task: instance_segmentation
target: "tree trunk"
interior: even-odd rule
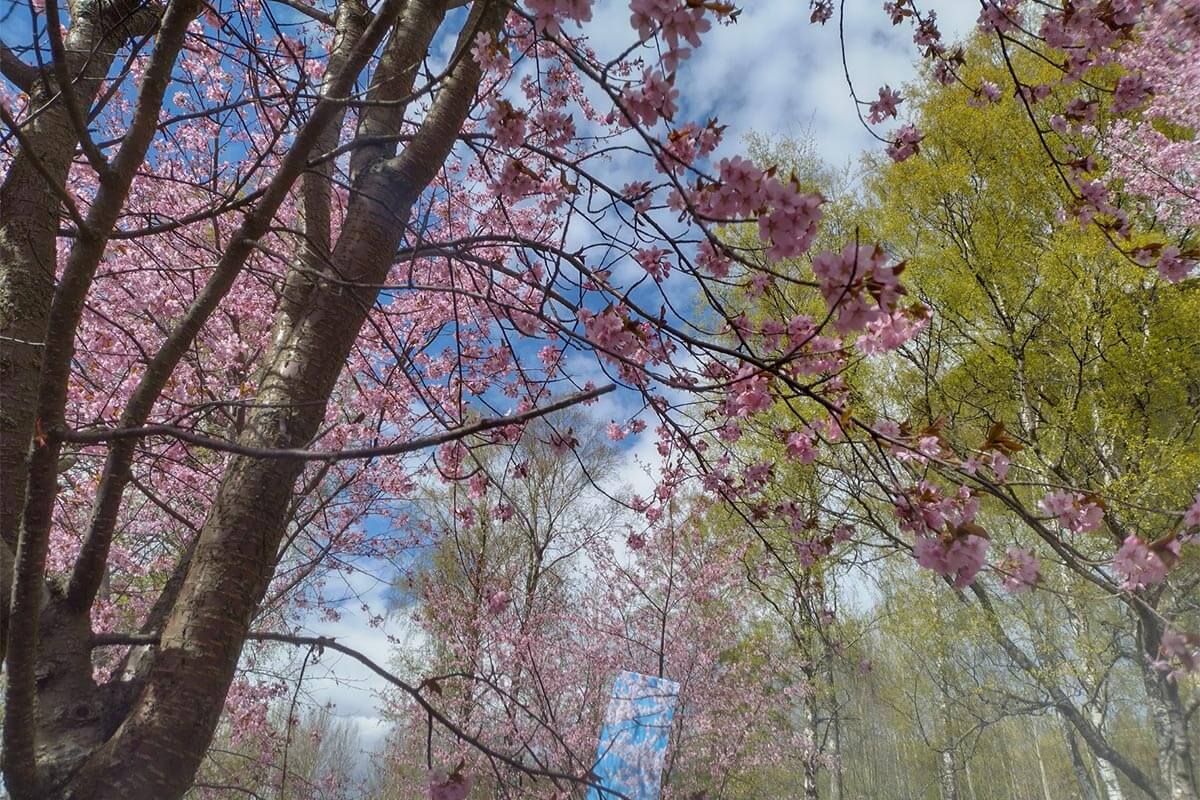
[[[1189,738],[1188,719],[1181,700],[1177,683],[1168,678],[1168,674],[1155,668],[1153,662],[1158,659],[1164,628],[1162,621],[1150,608],[1138,604],[1133,606],[1137,624],[1137,636],[1142,658],[1137,659],[1146,691],[1158,745],[1157,751],[1159,771],[1167,787],[1167,796],[1171,800],[1197,800],[1197,783]]]
[[[1069,722],[1060,717],[1062,731],[1066,741],[1077,783],[1079,787],[1081,800],[1099,800],[1099,798],[1074,734],[1074,731]],[[1110,771],[1112,766],[1106,765]],[[1115,800],[1113,797],[1108,800]]]
[[[831,648],[826,648],[825,659],[825,677],[828,684],[829,694],[829,713],[830,739],[829,752],[833,759],[834,765],[830,772],[830,780],[829,793],[830,800],[842,800],[844,792],[844,782],[842,758],[841,729],[840,710],[833,661],[833,654]]]
[[[1036,758],[1038,764],[1040,781],[1044,800],[1053,800],[1053,796],[1050,790],[1045,764],[1040,745],[1038,732],[1035,728],[1032,732]]]
[[[812,750],[804,760],[804,800],[819,800],[819,786],[818,782],[819,768],[819,750],[817,746],[817,724],[818,716],[817,701],[814,695],[810,694],[805,702],[805,735],[812,744]]]
[[[938,777],[941,800],[959,800],[956,777],[954,750],[947,749],[940,751],[938,759]]]

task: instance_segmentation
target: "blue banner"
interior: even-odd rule
[[[600,738],[594,772],[603,788],[620,794],[589,787],[587,800],[612,800],[624,796],[634,800],[658,800],[664,763],[679,684],[665,679],[625,671],[617,675]]]

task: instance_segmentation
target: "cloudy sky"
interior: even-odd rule
[[[811,134],[825,159],[838,166],[854,161],[864,149],[881,147],[859,124],[843,73],[836,18],[824,27],[811,25],[807,0],[746,0],[737,24],[717,27],[676,76],[684,106],[677,119],[717,119],[729,126],[723,150],[734,154],[746,132],[782,136]],[[859,97],[871,98],[884,83],[897,88],[914,77],[916,53],[908,26],[893,28],[879,0],[848,0],[845,12],[847,63]],[[334,703],[336,714],[353,721],[363,739],[364,751],[379,745],[387,727],[377,712],[376,694],[386,685],[355,661],[326,654],[318,668],[309,667],[309,689],[315,701]],[[397,617],[380,627],[370,627],[356,600],[347,603],[338,623],[313,622],[312,632],[333,636],[386,665],[396,650],[395,640],[412,642],[413,632]],[[600,55],[621,50],[631,41],[627,0],[606,0],[597,4],[593,20],[584,29]],[[970,31],[978,12],[975,2],[942,0],[922,6],[936,11],[945,37],[952,40]],[[350,590],[381,608],[386,587],[363,575]],[[650,436],[627,451],[629,475],[640,473],[637,463],[654,459]],[[620,416],[611,396],[593,412],[603,419]]]

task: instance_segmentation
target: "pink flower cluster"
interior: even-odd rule
[[[1156,264],[1157,269],[1162,278],[1173,283],[1179,282],[1190,276],[1196,268],[1197,264],[1195,259],[1181,256],[1180,247],[1170,244],[1162,249]]]
[[[689,122],[670,130],[662,147],[662,157],[658,159],[657,170],[669,174],[679,174],[695,163],[697,159],[712,153],[720,143],[724,130],[723,126],[718,126],[713,119],[704,128]]]
[[[868,111],[868,121],[875,124],[881,123],[886,117],[896,117],[898,105],[903,101],[902,96],[896,91],[886,85],[878,90],[878,99],[870,103]]]
[[[898,163],[902,162],[919,152],[919,144],[924,137],[912,124],[902,126],[897,132],[896,136],[888,146],[885,151],[889,158]]]
[[[746,417],[768,409],[771,405],[770,384],[770,374],[762,371],[748,363],[740,368],[730,389],[726,407],[726,411],[730,417]]]
[[[501,590],[497,590],[490,595],[487,602],[487,609],[489,614],[493,616],[499,615],[507,609],[511,602],[511,597],[507,591]]]
[[[1200,224],[1200,203],[1196,203],[1195,188],[1200,177],[1200,138],[1190,133],[1200,129],[1200,60],[1197,56],[1197,44],[1200,40],[1200,17],[1195,0],[1175,0],[1153,4],[1144,15],[1138,36],[1130,45],[1121,48],[1118,59],[1130,79],[1116,88],[1124,91],[1123,100],[1135,106],[1148,99],[1148,105],[1136,113],[1112,122],[1101,141],[1108,161],[1108,177],[1120,180],[1123,191],[1144,199],[1141,206],[1171,230]],[[1177,278],[1167,276],[1175,262],[1158,265],[1160,273],[1170,280],[1186,278],[1187,270],[1173,273]]]
[[[838,314],[835,326],[842,333],[863,329],[871,322],[889,319],[903,290],[899,282],[899,268],[888,265],[889,258],[879,246],[857,246],[848,243],[839,254],[826,250],[813,259],[813,270],[820,284],[820,290],[830,311],[837,310]]]
[[[929,325],[930,311],[921,304],[911,308],[898,309],[887,315],[882,315],[867,323],[863,334],[859,336],[855,343],[858,349],[866,355],[876,355],[895,350],[909,341]]]
[[[812,434],[807,431],[793,431],[786,436],[786,451],[788,456],[801,464],[810,464],[814,462],[818,454]]]
[[[1103,508],[1095,501],[1078,492],[1057,492],[1046,495],[1039,503],[1039,507],[1044,513],[1057,518],[1061,525],[1075,533],[1083,533],[1095,530],[1100,524],[1103,518]]]
[[[561,33],[561,21],[571,20],[581,24],[592,19],[592,0],[527,0],[527,4],[534,17],[534,24],[536,29],[549,35],[556,35]]]
[[[648,334],[648,326],[629,319],[627,310],[622,307],[608,306],[597,315],[584,308],[579,311],[579,320],[584,323],[585,336],[606,360],[616,365],[621,378],[640,385],[646,378],[638,367],[652,361],[657,363],[667,356],[662,343],[651,339]],[[631,423],[631,429],[640,431],[640,424]]]
[[[731,265],[731,260],[721,253],[707,239],[698,244],[696,260],[697,265],[715,278],[720,279],[728,276]]]
[[[527,119],[524,113],[516,110],[508,101],[502,99],[494,102],[486,118],[494,133],[496,143],[501,147],[512,148],[520,146],[526,138],[526,125]]]
[[[1114,558],[1113,567],[1123,577],[1122,590],[1135,591],[1162,582],[1166,577],[1170,564],[1178,557],[1181,547],[1178,538],[1172,537],[1165,541],[1161,546],[1148,544],[1135,535],[1128,535]]]
[[[798,187],[786,185],[772,177],[765,182],[765,194],[771,210],[758,218],[759,233],[763,240],[770,242],[766,257],[776,261],[797,256],[809,250],[817,231],[817,225],[822,215],[820,207],[825,199],[819,194],[799,191]]]
[[[806,539],[796,543],[797,555],[802,566],[806,568],[810,567],[819,560],[829,554],[830,550],[828,543],[820,539]]]
[[[978,25],[982,31],[989,34],[996,32],[1005,33],[1017,30],[1022,18],[1019,7],[1021,0],[987,0],[984,4],[978,19]]]
[[[969,585],[985,564],[989,542],[983,529],[973,523],[979,504],[978,500],[967,487],[961,485],[953,496],[945,496],[935,485],[923,480],[898,498],[895,509],[901,528],[916,533],[913,553],[919,565],[943,575],[954,577],[954,585],[959,588]]]
[[[1174,681],[1182,676],[1200,671],[1200,637],[1184,633],[1169,627],[1163,634],[1159,648],[1159,659],[1152,663],[1156,669],[1167,674],[1167,680]]]
[[[983,108],[998,103],[1001,95],[999,85],[987,80],[980,81],[979,87],[974,90],[971,97],[967,100],[967,104],[975,108]]]
[[[704,8],[701,4],[676,0],[630,0],[631,24],[637,31],[643,42],[658,33],[666,47],[663,53],[663,62],[667,69],[674,69],[678,62],[690,56],[690,49],[684,43],[692,48],[700,46],[700,36],[711,28],[711,24],[704,14]]]
[[[901,528],[919,534],[926,534],[944,530],[953,531],[973,520],[980,504],[967,486],[959,486],[954,495],[946,496],[935,486],[928,481],[922,480],[914,487],[902,494],[897,501],[895,510],[901,522]]]
[[[1132,112],[1148,102],[1153,93],[1151,84],[1140,74],[1123,75],[1118,81],[1114,89],[1113,106],[1114,113],[1120,114]]]
[[[622,95],[625,107],[635,123],[639,122],[647,126],[653,126],[661,119],[671,120],[679,109],[677,105],[679,94],[674,85],[674,77],[665,75],[661,72],[647,68],[644,72],[641,83],[624,91]]]
[[[962,588],[970,584],[985,564],[989,541],[985,538],[971,533],[964,536],[947,537],[919,536],[914,545],[914,555],[919,565],[945,576],[954,576],[954,588]]]
[[[636,251],[634,259],[644,269],[647,274],[657,282],[661,282],[670,274],[670,262],[665,258],[667,251],[656,246]]]
[[[696,192],[693,201],[700,214],[717,221],[744,219],[757,215],[760,238],[768,243],[767,256],[772,260],[791,258],[806,252],[813,242],[822,213],[820,207],[825,200],[820,194],[802,191],[794,182],[785,183],[761,170],[751,162],[740,157],[720,159],[717,165],[719,181]]]
[[[1000,566],[1000,570],[1005,576],[1002,582],[1003,587],[1008,591],[1014,594],[1022,593],[1033,589],[1040,579],[1039,562],[1031,551],[1019,548],[1008,548],[1006,558]]]

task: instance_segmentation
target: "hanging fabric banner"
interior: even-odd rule
[[[617,676],[601,733],[594,772],[604,789],[589,788],[586,800],[614,800],[622,796],[635,800],[658,800],[662,774],[679,684],[665,679],[624,671]]]

